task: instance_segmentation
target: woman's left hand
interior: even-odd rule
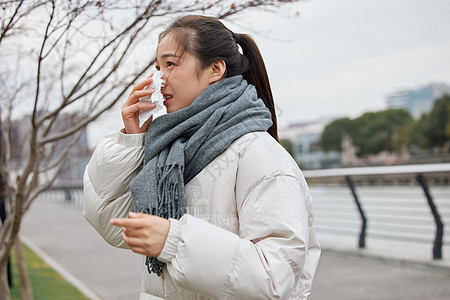
[[[130,218],[116,218],[111,220],[111,224],[117,226],[121,226],[123,230],[122,236],[124,240],[130,247],[132,251],[138,253],[152,257],[157,257],[161,252],[164,246],[170,227],[170,221],[166,219],[157,216],[140,213],[136,213],[130,212],[129,214]]]

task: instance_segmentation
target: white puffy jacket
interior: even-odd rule
[[[233,142],[228,149],[216,158],[185,186],[187,213],[179,220],[171,219],[170,231],[163,249],[158,259],[168,264],[161,277],[149,273],[144,263],[142,272],[141,300],[165,298],[174,299],[306,299],[310,292],[312,280],[320,257],[320,247],[312,226],[312,200],[304,177],[291,156],[266,132],[253,132],[245,135]],[[117,247],[128,248],[121,236],[121,228],[109,225],[110,218],[126,217],[133,208],[130,191],[130,183],[142,166],[144,134],[128,135],[119,132],[105,136],[99,143],[86,169],[84,180],[84,216],[108,243]]]

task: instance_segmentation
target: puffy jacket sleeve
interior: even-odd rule
[[[122,231],[120,227],[110,225],[110,218],[128,217],[128,212],[133,210],[130,189],[130,182],[135,177],[141,166],[143,161],[143,143],[145,134],[141,134],[127,135],[119,132],[106,135],[98,144],[85,170],[84,179],[84,200],[83,215],[87,220],[109,244],[117,247],[128,248],[122,238]]]
[[[261,157],[248,158],[241,164],[236,187],[236,198],[239,221],[239,234],[233,233],[189,215],[185,215],[179,220],[171,220],[171,228],[164,248],[158,259],[167,262],[168,271],[177,283],[182,287],[214,299],[288,299],[295,291],[302,276],[306,285],[297,294],[307,296],[310,283],[307,278],[313,275],[320,251],[317,243],[315,262],[308,261],[311,223],[310,205],[311,201],[309,191],[302,175],[289,172],[280,171],[274,160],[269,167],[261,162]],[[305,265],[313,263],[312,271],[304,271]],[[266,167],[276,171],[267,171]]]

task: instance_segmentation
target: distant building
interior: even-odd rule
[[[71,182],[82,182],[83,177],[85,168],[91,156],[91,152],[88,145],[88,136],[87,131],[88,130],[84,129],[79,139],[72,149],[65,162],[64,166],[56,180],[56,184],[67,184]],[[60,143],[63,145],[67,143],[69,139],[68,138],[60,141]]]
[[[386,96],[386,101],[388,108],[402,108],[407,110],[415,119],[419,118],[422,114],[427,113],[432,109],[435,100],[445,94],[450,94],[450,86],[445,84],[439,83],[441,84],[431,84],[415,89],[398,91],[390,94]]]
[[[90,159],[91,153],[88,143],[88,138],[86,129],[83,129],[81,136],[71,150],[65,161],[64,166],[56,179],[56,184],[71,182],[81,182],[83,177],[85,167]],[[13,170],[19,170],[24,167],[29,154],[28,140],[31,132],[30,116],[24,116],[22,119],[13,121],[11,125],[10,132],[12,147],[15,150],[11,152],[11,159],[10,163]],[[74,119],[75,115],[67,113],[59,116],[60,122],[56,122],[55,127],[54,125],[56,131],[61,131],[67,127],[72,126],[70,122]],[[64,138],[47,149],[53,152],[55,158],[59,157],[65,147],[71,138]]]
[[[293,145],[293,152],[292,154],[294,158],[301,167],[305,169],[316,169],[327,168],[339,165],[340,163],[340,153],[336,151],[325,152],[320,148],[319,143],[322,132],[324,128],[331,120],[318,120],[316,121],[291,124],[285,127],[279,129],[279,135],[280,139],[289,139]]]

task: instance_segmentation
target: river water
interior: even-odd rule
[[[435,238],[436,226],[423,191],[420,186],[416,185],[401,186],[397,185],[356,186],[356,192],[367,217],[366,250],[384,251],[401,256],[412,256],[424,259],[431,259],[433,255],[433,243]],[[310,189],[313,199],[314,224],[322,246],[330,248],[344,248],[357,249],[361,224],[361,218],[348,185],[335,184],[319,185],[310,185]],[[444,259],[450,259],[450,186],[431,186],[430,191],[444,224],[444,232],[442,254]],[[71,189],[69,193],[58,190],[48,191],[39,196],[69,203],[73,205],[81,206],[83,199],[82,188]]]
[[[378,186],[356,186],[356,192],[366,215],[367,221],[366,248],[395,253],[401,256],[412,256],[430,260],[433,256],[433,243],[435,238],[436,226],[427,200],[421,187],[416,185],[398,186]],[[309,185],[314,201],[313,211],[316,231],[323,246],[328,247],[357,248],[362,221],[350,189],[345,185]],[[450,186],[431,186],[430,191],[444,224],[444,231],[442,253],[444,259],[450,259],[450,204]]]

